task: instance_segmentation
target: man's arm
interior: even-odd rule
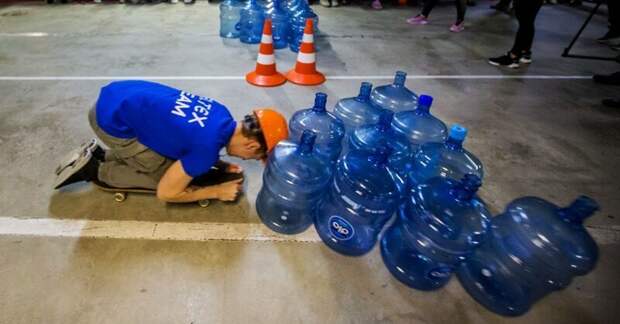
[[[207,199],[217,199],[225,201],[232,201],[236,198],[241,189],[243,179],[239,179],[211,186],[195,189],[189,186],[193,178],[185,172],[180,161],[175,161],[168,169],[159,182],[157,189],[157,197],[161,200],[168,202],[174,202],[178,203],[187,202],[192,202]]]

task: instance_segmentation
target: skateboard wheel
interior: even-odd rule
[[[126,194],[121,192],[118,192],[114,194],[114,200],[118,202],[122,202],[126,200]]]
[[[202,200],[198,201],[199,206],[203,208],[205,208],[209,206],[210,204],[210,200],[206,199],[204,200]]]

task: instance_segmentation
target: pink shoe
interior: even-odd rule
[[[384,8],[383,7],[380,0],[374,0],[371,5],[372,8],[376,10],[380,10]]]
[[[457,23],[454,24],[450,27],[450,31],[453,32],[457,33],[461,32],[465,29],[464,26],[464,22],[462,22],[457,24]]]
[[[428,22],[427,17],[424,16],[420,14],[418,15],[407,19],[407,23],[413,25],[424,25],[428,24]]]

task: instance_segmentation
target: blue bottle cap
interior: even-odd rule
[[[420,95],[418,99],[418,106],[421,107],[425,107],[430,108],[433,102],[433,97],[428,95]]]
[[[450,138],[458,141],[461,142],[466,138],[468,132],[467,128],[464,127],[459,124],[453,124],[450,129],[449,136]]]

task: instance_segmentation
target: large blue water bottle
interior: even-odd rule
[[[474,299],[493,312],[507,316],[518,316],[528,311],[534,303],[553,291],[565,288],[575,276],[585,275],[594,268],[598,257],[598,247],[583,225],[584,220],[598,210],[598,204],[589,197],[581,196],[569,206],[562,208],[540,198],[532,197],[519,198],[508,205],[503,214],[492,218],[489,238],[457,269],[458,278],[465,289]]]
[[[272,22],[273,36],[273,45],[275,49],[279,49],[286,48],[288,44],[290,30],[289,15],[282,9],[281,4],[281,0],[273,0],[273,6],[267,11],[266,15],[271,18]]]
[[[257,4],[256,0],[250,0],[249,4],[241,10],[240,27],[240,38],[241,42],[249,44],[257,44],[261,42],[263,28],[265,17],[263,13],[263,9]]]
[[[340,154],[342,146],[342,140],[345,133],[344,124],[333,114],[326,110],[327,95],[324,93],[317,93],[315,97],[315,102],[313,108],[304,109],[296,112],[289,121],[290,139],[300,138],[305,129],[311,130],[317,134],[315,149],[319,155],[327,161],[335,163]]]
[[[311,130],[305,130],[298,144],[290,141],[283,141],[278,144],[269,158],[263,177],[263,185],[257,197],[256,206],[259,217],[264,224],[276,232],[287,234],[294,234],[303,232],[312,224],[314,212],[320,199],[331,180],[332,169],[330,164],[314,154],[313,149],[316,136]]]
[[[422,290],[433,290],[444,286],[449,280],[456,266],[468,256],[485,238],[489,220],[491,216],[484,203],[476,194],[481,182],[476,175],[466,175],[461,181],[437,177],[415,187],[400,209],[398,220],[388,228],[381,240],[381,250],[384,263],[389,270],[397,279],[410,287]]]
[[[350,135],[354,129],[360,126],[377,123],[381,114],[382,110],[373,105],[370,101],[370,95],[372,88],[372,84],[368,82],[362,82],[358,95],[359,96],[341,99],[336,105],[334,109],[334,114],[343,121],[347,135]]]
[[[388,167],[389,148],[385,147],[378,152],[373,152],[357,150],[349,152],[338,163],[331,186],[316,212],[314,221],[316,229],[326,245],[339,253],[352,256],[362,255],[371,250],[376,243],[379,234],[385,224],[393,215],[401,201],[403,182],[396,172]]]
[[[389,166],[404,177],[411,170],[413,159],[413,154],[410,144],[407,139],[400,134],[396,132],[390,127],[393,119],[394,113],[389,110],[383,110],[377,123],[358,127],[351,134],[348,139],[348,143],[347,150],[367,150],[375,152],[383,146],[386,145],[391,149],[391,153],[389,157]]]
[[[313,11],[307,3],[306,0],[301,0],[298,5],[296,10],[297,11],[290,15],[290,20],[291,28],[289,42],[289,47],[293,52],[298,52],[303,38],[306,21],[308,19],[313,19],[313,27],[314,35],[317,35],[318,31],[319,18]],[[317,50],[316,42],[315,44],[315,50]]]
[[[411,144],[414,152],[423,144],[430,143],[441,143],[445,142],[448,133],[446,125],[440,120],[431,114],[430,110],[433,100],[432,96],[420,95],[417,108],[413,110],[402,111],[395,114],[392,124],[393,129],[407,138]]]
[[[241,11],[245,6],[244,2],[239,0],[225,0],[220,5],[220,36],[224,38],[238,38],[240,35],[240,31],[241,27],[240,25]]]
[[[272,11],[274,9],[275,5],[274,0],[257,0],[257,2],[261,7],[266,15]]]
[[[451,178],[456,180],[461,179],[467,174],[472,174],[477,176],[482,180],[484,175],[482,164],[478,158],[462,147],[467,134],[467,129],[461,125],[455,124],[450,129],[448,139],[443,143],[428,143],[421,146],[416,153],[414,158],[413,165],[408,178],[411,185],[415,185],[423,183],[429,179],[437,176]]]
[[[298,7],[302,5],[301,2],[305,2],[307,0],[283,0],[282,7],[290,16],[297,12]]]
[[[414,110],[417,106],[417,95],[412,91],[405,87],[406,78],[407,74],[402,71],[397,71],[393,83],[388,85],[378,86],[372,91],[371,98],[374,104],[384,109],[388,109],[397,112],[408,110]]]

